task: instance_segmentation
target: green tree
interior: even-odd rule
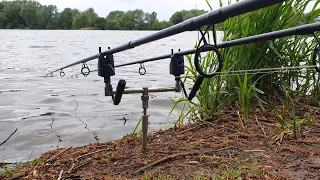
[[[6,13],[0,12],[0,27],[1,29],[6,28],[8,19],[5,14]]]
[[[170,21],[161,21],[159,24],[158,30],[159,28],[159,30],[167,28],[173,25],[172,24]]]
[[[93,8],[90,8],[85,11],[84,12],[88,17],[88,22],[89,20],[90,27],[94,26],[94,24],[97,17],[98,19],[98,15],[95,13]]]
[[[88,27],[90,27],[89,17],[87,13],[80,13],[76,15],[73,20],[73,25],[74,29],[78,29]]]
[[[3,2],[0,2],[0,11],[2,11],[4,7],[5,6]]]
[[[170,22],[173,24],[177,24],[180,23],[184,21],[182,14],[182,12],[178,11],[179,12],[175,12],[170,18]]]
[[[120,25],[122,17],[123,17],[125,13],[122,11],[111,11],[106,18],[107,22],[106,23],[106,29],[114,30],[118,30],[123,29]]]
[[[122,17],[120,23],[123,29],[132,30],[140,30],[144,29],[145,25],[144,20],[144,12],[142,10],[138,9],[134,10],[130,10],[125,13]]]
[[[55,28],[56,20],[55,18],[57,13],[57,7],[54,5],[49,5],[47,6],[42,6],[38,12],[37,15],[38,27],[41,29],[53,29]]]
[[[27,27],[28,25],[31,29],[32,28],[36,25],[37,25],[37,14],[40,4],[38,2],[34,1],[27,1],[27,3],[23,4],[21,7],[20,16],[25,20]]]
[[[148,30],[154,30],[159,29],[159,20],[157,18],[157,13],[155,12],[151,12],[153,13],[147,13],[145,14],[145,18],[146,26]]]
[[[57,27],[60,29],[72,29],[73,25],[73,12],[71,8],[65,8],[59,15],[57,23]]]
[[[120,22],[121,21],[115,20],[110,19],[112,20],[107,20],[106,25],[106,29],[113,30],[120,30],[121,29]]]
[[[115,20],[120,21],[122,17],[125,13],[122,11],[111,11],[106,18],[108,20],[106,21],[111,20]]]
[[[97,27],[98,29],[105,30],[107,25],[107,20],[106,19],[101,17],[97,17],[94,23],[94,27]]]
[[[11,29],[12,28],[16,28],[20,26],[21,25],[25,25],[25,22],[23,18],[21,18],[20,13],[21,9],[21,5],[19,1],[13,1],[11,2],[5,2],[5,7],[4,5],[3,11],[8,19],[7,26],[7,28]]]

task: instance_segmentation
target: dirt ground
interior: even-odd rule
[[[120,140],[102,143],[91,144],[81,147],[72,147],[65,149],[57,149],[45,153],[30,165],[16,169],[15,171],[0,175],[0,179],[124,179],[308,179],[313,180],[320,179],[320,108],[307,105],[298,105],[296,117],[299,121],[298,125],[297,139],[295,139],[289,127],[282,127],[275,116],[280,112],[287,114],[286,118],[290,119],[289,111],[280,106],[273,108],[278,111],[268,109],[263,111],[259,108],[251,108],[249,120],[240,119],[237,108],[231,108],[223,111],[208,121],[194,124],[188,124],[183,126],[150,133],[148,137],[148,152],[142,153],[141,149],[141,136],[133,135],[127,136]]]

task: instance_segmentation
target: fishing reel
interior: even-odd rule
[[[111,76],[115,76],[115,72],[114,59],[112,54],[109,54],[101,53],[101,49],[98,58],[98,67],[97,72],[98,70],[98,75],[104,78],[105,88],[105,96],[111,96],[114,103],[114,105],[119,105],[120,102],[125,88],[126,82],[125,80],[121,79],[119,80],[116,91],[114,93],[113,88],[111,82]]]

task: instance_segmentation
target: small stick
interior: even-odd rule
[[[57,180],[61,180],[63,172],[63,171],[62,169]]]
[[[37,164],[28,175],[26,178],[30,178],[29,177],[34,171],[38,166],[38,164]]]
[[[202,126],[203,125],[205,124],[201,124],[199,125],[198,125],[183,131],[179,133],[180,135],[185,133],[186,132],[193,130]]]
[[[50,162],[54,160],[56,158],[61,154],[72,148],[72,146],[68,148],[64,150],[63,150],[49,159],[45,161],[45,164]]]
[[[75,163],[72,163],[72,165],[68,172],[70,174],[73,169],[75,165]]]
[[[98,152],[110,150],[108,149],[104,149],[100,150],[90,153],[85,154],[74,159],[76,159],[76,160],[81,158],[87,156],[98,153]]]
[[[241,116],[239,111],[237,111],[237,112],[239,119],[240,122],[243,128],[244,129],[245,129],[244,124],[243,124]]]
[[[86,161],[84,163],[80,164],[73,169],[72,171],[76,170],[77,169],[86,165],[92,161],[90,160]]]
[[[245,152],[264,152],[266,150],[242,150]]]
[[[12,133],[11,134],[5,141],[0,144],[1,147],[4,143],[5,143],[16,133],[18,129],[17,129]]]
[[[216,126],[220,128],[222,128],[235,132],[240,132],[238,131],[222,125],[215,124],[206,120],[199,119],[197,120],[208,124],[212,126]]]
[[[196,151],[184,153],[180,153],[168,156],[152,163],[137,170],[132,174],[137,174],[148,169],[161,163],[175,158],[180,156],[184,156],[191,155],[200,154],[216,152],[225,150],[233,148],[232,145],[231,147],[227,147],[216,150],[202,151]]]
[[[268,138],[263,128],[259,122],[257,116],[255,114],[257,124],[258,124],[263,133],[265,138],[268,139]]]
[[[26,173],[22,174],[20,174],[8,179],[9,180],[14,180],[22,177],[26,175]]]

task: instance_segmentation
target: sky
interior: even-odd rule
[[[110,11],[118,10],[125,11],[137,9],[141,9],[145,12],[150,12],[154,11],[158,13],[158,18],[161,22],[161,20],[169,20],[170,16],[177,11],[183,10],[183,9],[187,10],[194,9],[203,9],[208,11],[210,10],[205,0],[36,0],[44,5],[52,4],[57,6],[60,11],[67,7],[76,8],[82,11],[86,10],[90,7],[94,8],[95,12],[101,17],[106,17]],[[209,0],[209,2],[214,9],[219,8],[219,0]],[[223,0],[224,3],[227,4],[228,0]],[[311,4],[310,6],[309,10],[311,8]]]

